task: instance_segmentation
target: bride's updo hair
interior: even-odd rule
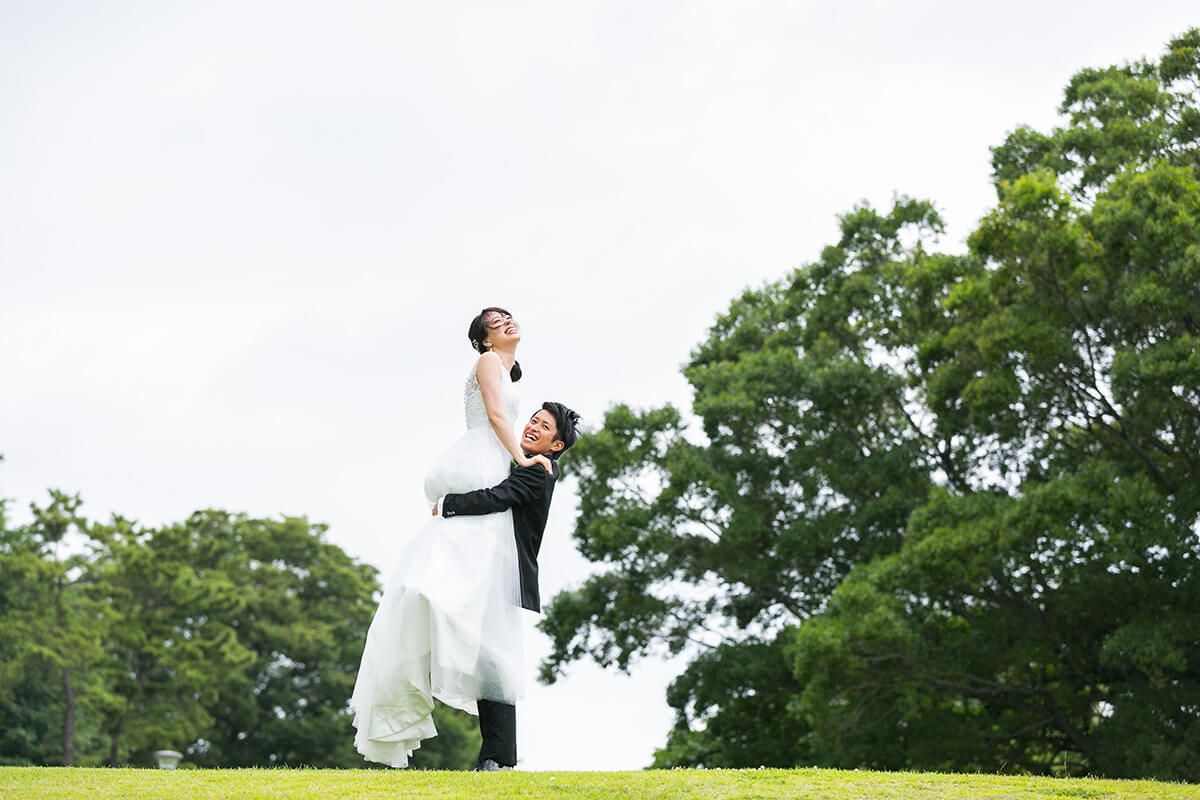
[[[490,332],[483,318],[489,313],[494,312],[511,317],[511,313],[501,307],[489,307],[484,309],[471,321],[468,332],[468,337],[473,348],[481,354],[489,352],[489,348],[483,343]],[[512,381],[516,382],[520,380],[522,373],[519,363],[515,361],[509,375]]]

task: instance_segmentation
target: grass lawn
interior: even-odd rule
[[[976,800],[984,798],[1110,798],[1123,800],[1200,798],[1200,785],[1133,781],[920,773],[890,773],[817,769],[775,770],[686,770],[619,772],[520,772],[483,773],[359,770],[156,770],[25,767],[0,767],[0,799],[52,798],[56,800],[96,800],[131,798],[138,800],[200,800],[204,798],[297,798],[301,800],[335,800],[341,798],[593,798],[600,800],[623,798],[792,798],[796,800],[885,800],[915,798],[934,800]]]

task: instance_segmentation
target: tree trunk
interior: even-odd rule
[[[71,678],[70,667],[64,664],[62,674],[62,682],[65,703],[63,735],[63,766],[73,766],[74,754],[75,720],[76,716],[75,699]],[[56,623],[59,633],[63,634],[65,627],[65,615],[63,605],[64,583],[63,578],[60,574],[56,582]],[[59,655],[65,657],[61,645]]]
[[[73,766],[74,756],[74,746],[76,711],[75,699],[71,677],[70,667],[64,667],[62,678],[65,702],[63,750],[63,766]]]

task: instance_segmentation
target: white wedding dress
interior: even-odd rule
[[[371,624],[350,705],[355,715],[355,747],[366,759],[402,768],[422,740],[437,735],[432,718],[433,699],[476,715],[479,698],[514,704],[522,693],[524,676],[517,559],[511,511],[481,516],[432,517],[407,540]],[[431,505],[444,494],[466,492],[495,485],[507,477],[511,458],[490,427],[474,367],[465,384],[466,433],[436,463],[425,479],[425,491]],[[515,389],[506,371],[501,385],[505,411],[510,420],[516,419],[519,408]]]

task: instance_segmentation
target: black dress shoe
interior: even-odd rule
[[[493,771],[510,770],[514,767],[502,765],[492,759],[484,759],[476,764],[472,771]]]

